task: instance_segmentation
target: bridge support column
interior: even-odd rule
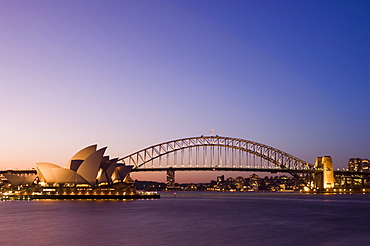
[[[175,170],[171,169],[167,170],[167,188],[175,188]]]

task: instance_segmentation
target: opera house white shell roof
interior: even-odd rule
[[[91,145],[77,152],[67,163],[65,168],[62,167],[55,164],[42,162],[40,163],[36,163],[36,167],[37,175],[31,175],[26,177],[22,177],[17,175],[6,174],[4,175],[13,186],[17,186],[27,184],[31,184],[35,179],[38,176],[40,183],[46,185],[50,185],[59,184],[59,186],[63,186],[65,184],[70,184],[74,185],[79,184],[83,184],[92,186],[96,186],[100,184],[111,184],[118,181],[124,181],[128,175],[132,168],[132,166],[126,166],[122,164],[117,164],[118,158],[113,159],[109,159],[109,156],[104,156],[106,149],[106,147],[97,150],[97,145]]]
[[[106,147],[97,150],[97,145],[91,145],[77,152],[67,163],[65,169],[57,165],[49,163],[38,163],[36,164],[38,176],[39,176],[40,182],[51,185],[56,183],[60,185],[63,185],[67,183],[78,184],[87,184],[91,186],[95,186],[102,183],[112,184],[115,181],[122,181],[127,177],[133,166],[117,165],[118,158],[110,160],[108,156],[104,156],[106,149]]]
[[[133,166],[117,165],[118,158],[110,160],[108,156],[104,156],[106,149],[106,147],[97,150],[97,145],[91,145],[77,152],[67,163],[65,169],[59,166],[51,163],[36,163],[37,173],[41,182],[45,184],[51,185],[56,183],[60,185],[63,185],[67,183],[76,184],[87,184],[91,186],[95,186],[102,183],[110,184],[115,181],[122,181],[127,177]]]

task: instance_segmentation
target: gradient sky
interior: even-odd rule
[[[255,141],[280,149],[313,164],[317,156],[331,155],[336,168],[344,168],[351,157],[370,158],[370,1],[283,1],[126,1],[0,1],[0,97],[1,109],[0,168],[32,168],[36,162],[50,162],[63,166],[76,151],[95,142],[101,147],[108,146],[107,154],[113,157],[121,157],[154,144],[175,139],[209,134],[209,130],[215,129],[215,134]],[[194,173],[177,173],[179,182],[207,182],[217,174],[201,172]],[[144,178],[154,180],[160,176],[150,173]],[[231,171],[224,176],[236,176]],[[159,175],[165,179],[165,173]]]

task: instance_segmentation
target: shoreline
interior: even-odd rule
[[[0,200],[2,201],[13,200],[124,200],[147,199],[159,199],[161,195],[157,194],[144,194],[122,195],[69,195],[58,195],[54,194],[48,195],[44,194],[46,195],[4,195],[0,196]]]

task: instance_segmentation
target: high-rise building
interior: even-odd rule
[[[170,188],[174,188],[175,186],[175,170],[170,170],[172,169],[168,170],[167,171],[167,187]]]
[[[259,176],[257,174],[254,174],[250,175],[250,185],[252,188],[252,190],[257,191],[259,189],[259,185],[258,180],[259,182]]]
[[[224,182],[225,181],[224,176],[225,175],[220,175],[222,176],[217,176],[217,182]]]

